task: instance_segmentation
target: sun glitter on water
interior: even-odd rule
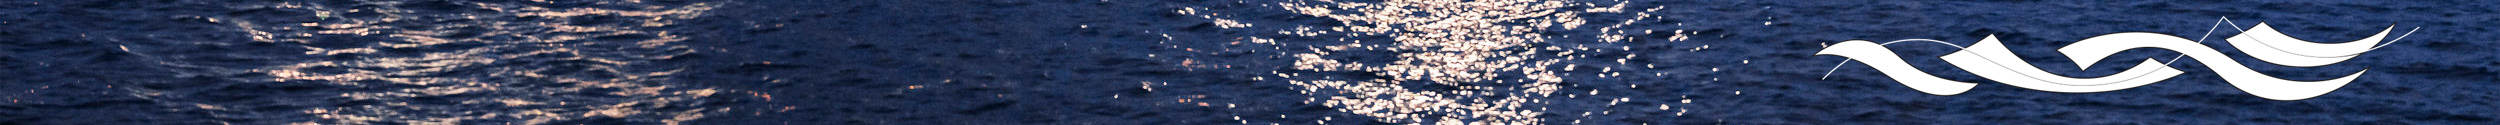
[[[1637,97],[1577,99],[1583,96],[1595,97],[1603,93],[1599,90],[1565,90],[1565,87],[1597,84],[1564,84],[1567,80],[1585,78],[1621,78],[1626,74],[1664,76],[1665,72],[1633,71],[1637,69],[1659,69],[1656,65],[1632,65],[1627,60],[1640,57],[1627,42],[1640,42],[1630,35],[1652,35],[1671,36],[1657,41],[1674,42],[1688,40],[1686,31],[1631,30],[1627,25],[1664,18],[1650,14],[1664,7],[1627,11],[1625,1],[1607,5],[1566,1],[1520,0],[1390,0],[1375,2],[1346,2],[1326,0],[1284,2],[1266,5],[1302,15],[1329,19],[1343,25],[1329,26],[1254,23],[1202,8],[1183,8],[1175,12],[1207,19],[1220,28],[1231,30],[1274,30],[1276,38],[1253,36],[1241,37],[1227,44],[1251,44],[1273,46],[1264,50],[1278,58],[1293,61],[1289,69],[1256,79],[1290,83],[1312,98],[1301,103],[1329,106],[1337,111],[1370,117],[1379,122],[1434,124],[1533,124],[1548,123],[1549,114],[1566,114],[1584,116],[1613,114],[1606,109],[1576,109],[1554,110],[1547,106],[1560,101],[1593,101],[1610,108]],[[1681,100],[1680,103],[1660,104],[1654,109],[1680,116],[1686,111],[1676,105],[1690,105],[1693,100],[1675,97],[1655,100]],[[1631,18],[1589,20],[1597,15]],[[1625,83],[1616,85],[1638,88],[1638,84]],[[1559,34],[1554,32],[1591,32],[1595,33]],[[1696,47],[1689,51],[1699,51],[1707,47]],[[1192,64],[1201,62],[1179,59]]]
[[[213,82],[244,86],[278,86],[298,88],[306,91],[255,91],[251,98],[238,99],[203,96],[225,88],[209,86],[199,89],[132,88],[136,95],[158,103],[189,104],[185,110],[200,110],[219,119],[246,124],[516,124],[531,125],[607,119],[637,123],[677,124],[730,110],[714,107],[715,94],[734,91],[680,83],[670,79],[682,70],[647,64],[696,52],[678,43],[687,38],[660,29],[681,20],[699,17],[719,4],[627,1],[547,2],[486,2],[442,1],[426,2],[354,1],[331,3],[315,2],[237,3],[229,8],[247,11],[204,14],[198,18],[231,27],[234,32],[216,32],[246,36],[248,41],[205,40],[126,45],[121,48],[185,75],[224,78]],[[254,51],[164,51],[217,47],[236,44],[261,44],[302,49],[270,50],[280,53],[245,53]],[[160,83],[198,86],[192,83]],[[401,9],[435,7],[447,9]]]

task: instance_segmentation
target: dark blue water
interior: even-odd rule
[[[2500,65],[2492,30],[2496,2],[2470,1],[1868,1],[1348,0],[1138,1],[1134,0],[982,1],[928,0],[762,1],[645,0],[633,1],[107,1],[0,1],[0,94],[0,124],[1376,124],[1447,123],[1626,124],[2470,124],[2494,122]],[[1844,57],[1812,55],[1825,44],[1848,40],[1936,39],[1965,46],[1990,35],[2039,68],[2071,76],[2110,76],[2141,57],[2169,61],[2179,53],[2156,49],[2129,50],[2100,61],[2091,70],[2079,70],[2053,49],[2089,37],[2118,32],[2151,32],[2189,37],[2226,37],[2262,21],[2293,37],[2311,41],[2349,41],[2392,27],[2391,38],[2419,26],[2403,39],[2345,62],[2319,67],[2272,66],[2245,56],[2232,57],[2265,74],[2292,80],[2323,80],[2366,69],[2369,73],[2330,94],[2302,100],[2270,100],[2243,93],[2197,62],[2171,65],[2188,73],[2148,86],[2098,93],[2045,92],[1993,83],[1933,58],[1958,49],[1924,42],[1889,46],[1918,68],[1947,79],[1983,83],[1971,91],[1951,96],[1928,95],[1905,87],[1861,63],[1840,64]],[[2244,55],[2220,42],[2203,42],[2231,55]]]

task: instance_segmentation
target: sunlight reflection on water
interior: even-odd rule
[[[1626,42],[1639,42],[1629,35],[1670,34],[1663,42],[1673,42],[1688,39],[1683,31],[1632,30],[1624,26],[1664,17],[1649,15],[1663,7],[1627,11],[1625,1],[1612,4],[1535,0],[1389,0],[1374,2],[1344,2],[1327,0],[1285,2],[1267,5],[1303,15],[1332,19],[1342,27],[1246,23],[1238,17],[1203,8],[1184,8],[1175,12],[1208,19],[1221,28],[1236,30],[1274,30],[1280,38],[1247,36],[1228,43],[1276,46],[1272,49],[1252,47],[1209,51],[1276,51],[1278,57],[1294,61],[1291,70],[1277,72],[1260,80],[1281,80],[1299,87],[1302,93],[1314,96],[1302,103],[1328,106],[1338,111],[1372,117],[1381,122],[1443,124],[1544,124],[1548,114],[1574,114],[1582,116],[1612,114],[1606,110],[1551,110],[1545,105],[1603,94],[1597,90],[1587,90],[1583,93],[1563,93],[1566,79],[1622,77],[1626,74],[1663,76],[1665,72],[1633,71],[1632,68],[1661,68],[1654,65],[1627,64],[1626,60],[1639,57]],[[1632,100],[1633,96],[1620,98],[1591,98],[1609,107]],[[1654,109],[1671,111],[1680,116],[1683,110],[1670,105],[1687,105],[1692,101],[1684,98],[1680,104],[1661,104]],[[1596,32],[1591,34],[1553,34],[1562,31]],[[1592,17],[1623,17],[1628,19],[1586,20]],[[1279,39],[1320,39],[1324,41],[1296,41]],[[1610,84],[1637,88],[1637,84]],[[1576,111],[1580,113],[1559,113],[1555,111]],[[1385,38],[1389,41],[1363,41]]]
[[[263,124],[540,124],[589,119],[621,119],[625,121],[675,124],[728,110],[703,106],[711,103],[705,98],[724,91],[707,87],[678,85],[666,78],[679,70],[640,64],[695,52],[671,43],[686,39],[654,28],[671,25],[672,21],[697,17],[718,5],[711,3],[687,3],[624,1],[588,2],[504,2],[428,1],[424,2],[364,2],[342,3],[302,2],[231,6],[242,9],[304,13],[301,17],[255,17],[251,15],[210,16],[210,21],[230,24],[256,42],[302,47],[301,55],[286,55],[282,53],[136,52],[193,76],[218,76],[242,84],[274,84],[265,86],[311,86],[328,92],[289,93],[244,101],[208,99],[168,93],[190,93],[182,90],[137,89],[142,97],[166,103],[190,103],[190,107],[209,111],[217,117],[253,121]],[[236,60],[196,60],[201,57],[229,58],[248,57],[270,65],[228,65]],[[184,46],[142,46],[161,48],[176,48]],[[272,111],[268,109],[301,109],[292,111]]]

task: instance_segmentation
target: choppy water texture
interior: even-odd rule
[[[1466,123],[1613,124],[2212,124],[2241,123],[2334,124],[2445,124],[2494,122],[2495,65],[2493,1],[2187,1],[2118,2],[1970,1],[1335,0],[1147,1],[1126,0],[980,1],[942,0],[737,1],[628,0],[614,1],[36,1],[0,1],[0,93],[0,124],[1462,124]],[[2262,73],[2294,80],[2320,80],[2364,69],[2374,72],[2333,93],[2300,101],[2273,101],[2241,93],[2189,58],[2175,67],[2189,73],[2139,88],[2097,93],[2042,92],[1988,82],[1960,95],[1935,97],[1903,87],[1862,64],[1838,64],[1842,57],[1812,55],[1825,44],[1848,40],[1935,39],[1963,45],[1993,34],[2021,58],[2051,72],[2081,77],[2108,75],[2136,62],[2122,59],[2175,57],[2177,53],[2149,49],[2124,51],[2082,71],[2052,50],[2076,40],[2115,32],[2149,32],[2197,37],[2225,16],[2245,27],[2262,21],[2293,37],[2314,41],[2354,40],[2389,26],[2423,28],[2408,38],[2346,62],[2320,67],[2252,67]],[[1987,81],[1933,58],[1955,50],[1951,47],[1908,43],[1889,46],[1918,68],[1951,80]],[[2232,55],[2240,55],[2221,42],[2205,42]],[[1842,65],[1829,79],[1820,78],[1832,65]],[[2263,64],[2244,56],[2240,64]]]
[[[109,47],[69,54],[93,54],[86,60],[142,62],[115,67],[137,68],[87,79],[55,77],[22,77],[41,79],[62,79],[61,87],[82,86],[95,90],[65,90],[37,89],[31,91],[76,91],[96,96],[59,98],[88,100],[44,100],[16,103],[43,110],[74,110],[78,107],[125,105],[151,107],[157,110],[196,118],[132,121],[164,123],[205,122],[245,124],[539,124],[595,119],[674,124],[725,111],[704,98],[726,91],[703,86],[688,86],[668,79],[680,71],[670,67],[645,66],[646,61],[669,59],[696,51],[675,43],[686,38],[654,28],[670,26],[675,20],[696,17],[715,6],[711,3],[642,1],[566,2],[517,1],[503,2],[441,1],[379,2],[373,1],[282,1],[278,2],[178,1],[163,3],[94,2],[18,3],[30,6],[54,6],[68,9],[35,11],[32,19],[92,22],[25,22],[38,29],[88,29],[67,38],[21,42],[25,50],[81,50],[44,44],[64,44]],[[71,121],[77,118],[29,118],[26,122]],[[66,76],[78,76],[77,71],[112,70],[68,67]],[[52,67],[54,62],[38,61],[36,67]]]

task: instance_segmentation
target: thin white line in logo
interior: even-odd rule
[[[1989,36],[1968,47],[1930,39],[1905,39],[1880,44],[1862,40],[1851,40],[1828,46],[1816,54],[1848,57],[1842,63],[1853,60],[1862,61],[1906,86],[1925,93],[1937,95],[1954,95],[1968,90],[1978,83],[1948,80],[1930,75],[1909,65],[1883,45],[1909,41],[1927,41],[1954,46],[1962,50],[1938,58],[1987,79],[2018,87],[2043,91],[2073,93],[2105,92],[2143,86],[2185,73],[2167,66],[2183,57],[2193,56],[2234,86],[2244,91],[2263,98],[2277,100],[2299,100],[2319,96],[2337,89],[2367,72],[2367,68],[2335,79],[2312,81],[2297,81],[2278,78],[2259,73],[2238,63],[2214,48],[2201,44],[2202,39],[2192,40],[2165,34],[2142,32],[2121,32],[2087,38],[2059,49],[2060,53],[2074,59],[2079,68],[2088,68],[2097,61],[2123,50],[2138,48],[2157,48],[2184,53],[2168,62],[2162,62],[2149,58],[2130,69],[2108,76],[2089,78],[2077,78],[2047,72],[2017,57],[1994,37]],[[2317,67],[2341,62],[2409,36],[2411,31],[2385,43],[2379,42],[2393,27],[2381,31],[2364,39],[2339,43],[2317,43],[2293,38],[2276,31],[2263,22],[2251,28],[2241,29],[2234,24],[2243,33],[2226,39],[2235,48],[2259,60],[2273,64],[2296,67]],[[2230,22],[2227,18],[2219,19],[2211,30]]]

